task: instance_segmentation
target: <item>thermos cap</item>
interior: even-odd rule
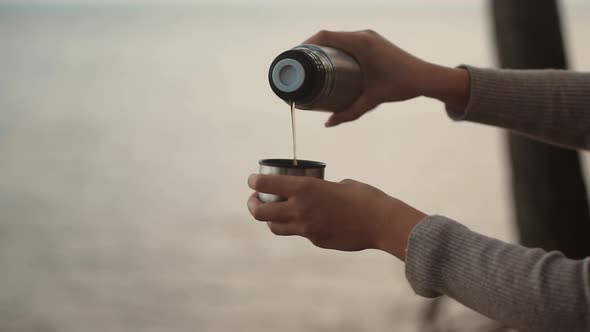
[[[316,96],[323,86],[325,74],[323,69],[312,52],[304,48],[299,49],[295,48],[284,52],[278,55],[271,64],[268,73],[268,78],[271,88],[276,95],[287,102],[295,102],[296,106]]]
[[[302,64],[296,60],[291,58],[285,58],[276,63],[272,69],[271,78],[274,85],[280,90],[287,93],[296,91],[298,89],[302,86],[305,80],[305,70]]]

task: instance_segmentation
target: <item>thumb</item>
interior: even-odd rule
[[[362,95],[354,101],[353,104],[343,111],[332,114],[325,124],[326,127],[332,127],[342,123],[347,122],[353,121],[359,118],[365,113],[376,106],[369,101],[366,95]]]

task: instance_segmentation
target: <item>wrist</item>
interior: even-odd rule
[[[392,255],[403,261],[405,261],[410,235],[417,224],[424,219],[427,215],[420,211],[394,198],[383,210],[384,211],[381,217],[380,227],[377,231],[376,242],[376,248]]]
[[[439,100],[448,106],[454,109],[459,109],[463,110],[467,105],[469,100],[470,86],[470,80],[469,73],[466,69],[460,68],[453,68],[430,64],[425,72],[423,82],[424,82],[422,94],[423,96]]]

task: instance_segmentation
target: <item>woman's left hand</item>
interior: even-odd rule
[[[404,261],[409,235],[416,224],[424,218],[425,214],[369,185],[348,179],[337,183],[309,177],[278,175],[264,175],[252,174],[248,180],[249,186],[256,191],[249,197],[247,205],[250,212],[257,220],[267,222],[272,232],[277,235],[299,235],[307,238],[317,247],[347,251],[355,251],[372,248],[387,251]],[[280,195],[288,199],[282,202],[264,203],[259,200],[257,192]]]

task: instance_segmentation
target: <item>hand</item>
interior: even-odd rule
[[[439,99],[453,107],[463,109],[467,103],[469,91],[469,78],[467,70],[443,67],[426,62],[406,52],[375,32],[370,30],[356,32],[339,32],[321,31],[305,41],[304,43],[333,47],[344,51],[352,55],[359,63],[364,76],[364,89],[362,95],[345,110],[333,114],[326,123],[327,128],[341,123],[355,120],[382,103],[387,102],[406,100],[420,96],[426,96]]]
[[[309,177],[278,175],[251,175],[248,180],[249,187],[257,191],[250,196],[247,204],[250,212],[258,221],[267,221],[271,231],[277,235],[299,235],[307,238],[317,247],[347,251],[357,251],[371,248],[384,250],[404,260],[409,235],[416,224],[427,215],[369,185],[351,180],[346,180],[336,183]],[[288,198],[284,202],[263,203],[258,199],[257,192],[275,194]]]

